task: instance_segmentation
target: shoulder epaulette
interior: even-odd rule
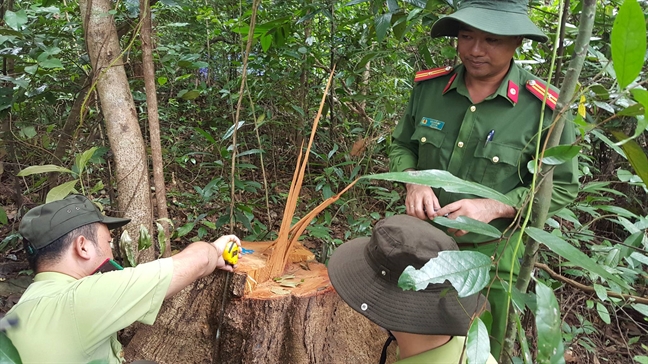
[[[545,84],[537,80],[529,80],[526,84],[526,88],[535,96],[542,101],[544,98],[545,91],[547,87]],[[547,106],[554,110],[558,99],[559,93],[549,88],[546,101]]]
[[[449,74],[454,69],[450,66],[445,67],[441,67],[428,70],[417,71],[414,81],[417,82],[435,78]]]

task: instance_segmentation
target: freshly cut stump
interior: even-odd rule
[[[255,250],[252,254],[243,255],[236,270],[231,276],[226,288],[227,273],[220,271],[197,281],[164,303],[154,325],[150,326],[141,325],[125,349],[126,359],[130,361],[141,359],[153,360],[161,364],[172,363],[377,363],[387,335],[382,330],[345,304],[333,289],[325,266],[313,261],[314,255],[298,244],[293,250],[284,275],[258,285],[254,279],[264,267],[271,243],[243,242],[243,248]],[[388,362],[393,362],[395,357],[392,345]],[[225,292],[224,311],[220,310]],[[220,326],[220,339],[216,334]]]

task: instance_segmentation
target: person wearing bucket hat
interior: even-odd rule
[[[332,285],[343,300],[352,308],[390,333],[381,356],[381,363],[385,362],[387,348],[392,339],[396,340],[399,350],[399,364],[418,363],[465,363],[466,355],[462,355],[466,335],[473,315],[478,315],[487,304],[486,298],[481,293],[459,299],[456,291],[447,281],[442,284],[430,284],[426,289],[419,291],[405,291],[398,286],[399,277],[408,265],[419,269],[442,251],[458,250],[456,243],[442,231],[422,220],[405,215],[396,215],[380,221],[375,225],[370,238],[366,237],[354,239],[343,244],[335,250],[328,263],[328,271]],[[487,364],[497,363],[491,355]]]
[[[197,242],[190,245],[181,252],[171,257],[124,269],[113,261],[111,230],[125,225],[131,220],[105,216],[92,201],[82,195],[72,195],[63,199],[35,207],[24,215],[19,228],[30,265],[36,274],[33,282],[2,320],[18,321],[16,325],[5,332],[16,348],[24,363],[88,363],[96,360],[106,363],[120,363],[124,361],[122,347],[117,338],[117,332],[137,321],[153,325],[164,299],[178,292],[195,280],[211,273],[217,268],[230,271],[234,268],[226,264],[222,256],[226,243],[233,241],[240,245],[239,239],[232,235],[222,236],[213,243]]]
[[[513,56],[525,37],[542,43],[548,39],[527,16],[527,0],[464,0],[458,3],[456,12],[440,19],[432,25],[432,37],[446,36],[457,37],[457,51],[462,63],[454,67],[444,67],[418,72],[408,106],[393,132],[389,155],[391,171],[444,170],[464,180],[478,183],[502,193],[513,202],[513,206],[467,193],[454,193],[415,184],[406,184],[406,214],[430,221],[441,215],[453,219],[464,216],[490,224],[503,232],[507,230],[528,195],[533,175],[526,166],[533,159],[538,142],[541,148],[549,132],[558,95],[555,88],[549,87],[544,111],[542,105],[547,84],[514,62]],[[512,244],[475,233],[441,228],[454,236],[460,248],[476,250],[493,257],[498,263],[491,273],[495,280],[488,292],[493,320],[490,330],[492,354],[499,358],[506,327],[507,295],[497,275],[506,277],[519,271],[519,264]],[[554,168],[553,191],[549,213],[555,213],[574,200],[578,191],[577,162],[575,158]],[[576,141],[573,123],[567,122],[561,135],[560,144],[567,145]],[[539,143],[537,138],[538,126],[543,113],[543,130]]]

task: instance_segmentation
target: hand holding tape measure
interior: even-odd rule
[[[218,266],[219,268],[227,270],[232,270],[224,268],[228,266],[232,267],[238,263],[239,256],[241,252],[240,240],[237,236],[233,235],[225,235],[218,238],[218,239],[211,243],[217,250],[221,255],[226,265],[222,266],[222,261]]]

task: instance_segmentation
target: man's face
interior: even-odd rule
[[[458,33],[458,41],[457,46],[460,58],[466,69],[469,76],[478,80],[487,80],[504,76],[508,70],[509,65],[517,47],[521,44],[522,37],[514,36],[500,36],[484,32],[468,26],[464,26]]]
[[[97,256],[102,263],[106,258],[114,259],[111,247],[111,242],[112,240],[110,232],[106,225],[102,224],[98,224],[96,236],[97,241],[94,242],[97,249]]]

